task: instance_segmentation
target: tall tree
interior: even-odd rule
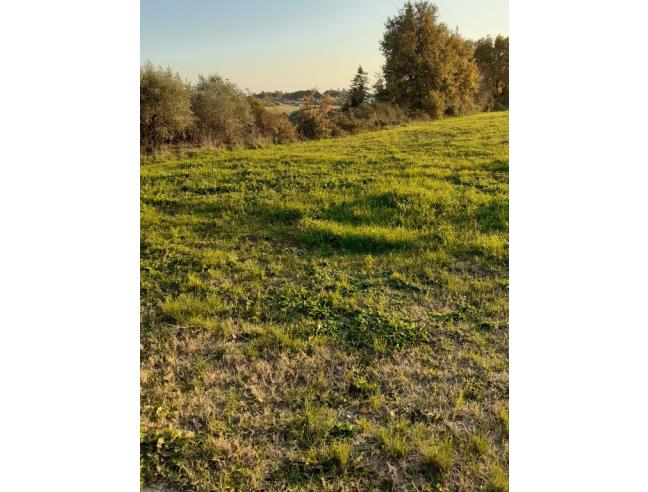
[[[424,111],[435,117],[439,117],[445,114],[460,114],[469,112],[475,109],[479,78],[477,66],[472,58],[472,50],[468,43],[456,32],[451,32],[446,25],[438,21],[438,10],[436,6],[426,1],[418,1],[413,3],[408,1],[395,17],[387,19],[386,29],[380,46],[386,60],[383,70],[386,91],[393,102],[414,111]]]
[[[482,106],[486,109],[495,109],[503,107],[508,108],[509,100],[509,38],[499,35],[493,40],[490,36],[480,39],[475,42],[474,58],[480,70],[482,76],[480,89]]]
[[[352,107],[358,107],[368,99],[370,92],[368,86],[368,74],[363,70],[362,66],[359,66],[356,74],[352,80],[348,95],[348,104]]]

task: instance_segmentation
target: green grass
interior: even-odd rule
[[[164,157],[144,157],[141,168],[141,481],[182,490],[508,490],[508,112],[413,124],[349,137],[241,150],[169,150]]]

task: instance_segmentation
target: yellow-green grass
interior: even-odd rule
[[[276,113],[289,115],[294,112],[300,110],[300,105],[299,101],[291,104],[282,103],[265,105],[265,108],[269,111]],[[340,108],[340,106],[334,105],[329,109],[335,110]]]
[[[281,103],[279,104],[273,104],[265,106],[267,110],[272,112],[277,113],[289,114],[299,110],[299,103],[291,104],[287,104]]]
[[[143,160],[141,168],[141,466],[143,482],[184,490],[503,490],[507,489],[508,439],[508,112],[419,123],[348,137],[243,150],[183,150]]]

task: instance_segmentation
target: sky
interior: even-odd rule
[[[385,60],[379,49],[386,19],[395,15],[403,4],[402,0],[140,0],[140,63],[149,61],[157,66],[170,67],[188,81],[196,81],[199,74],[206,75],[216,73],[234,82],[242,89],[254,92],[278,90],[291,91],[316,87],[321,90],[347,87],[358,66],[362,65],[372,81]],[[436,0],[440,20],[453,29],[457,27],[464,37],[474,39],[490,34],[508,35],[508,0]]]

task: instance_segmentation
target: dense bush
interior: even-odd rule
[[[407,117],[401,108],[398,106],[385,102],[376,101],[373,106],[374,110],[374,116],[377,122],[382,126],[395,125],[403,123],[407,121]]]
[[[201,75],[191,95],[191,108],[196,117],[194,140],[200,143],[217,144],[234,144],[246,142],[252,137],[254,125],[254,117],[246,95],[233,83],[216,75],[212,75],[206,78]]]
[[[163,144],[172,142],[183,136],[193,123],[193,117],[190,106],[190,88],[175,74],[169,69],[156,68],[149,63],[140,68],[140,143],[150,150],[158,147]]]
[[[263,140],[268,140],[274,143],[283,143],[295,141],[297,138],[296,130],[285,114],[270,112],[258,101],[250,96],[249,101],[254,118],[255,138]]]
[[[338,135],[353,134],[361,131],[374,130],[378,129],[391,125],[397,125],[407,121],[407,116],[399,107],[389,103],[378,101],[371,105],[367,104],[363,104],[356,108],[346,108],[336,112],[331,115],[331,121],[334,126],[333,131],[333,135],[340,136]]]
[[[302,99],[301,106],[295,117],[296,127],[300,138],[308,140],[313,139],[324,138],[331,135],[333,130],[333,126],[328,114],[332,104],[331,96],[325,95],[318,101],[315,96],[315,91],[313,90]]]

